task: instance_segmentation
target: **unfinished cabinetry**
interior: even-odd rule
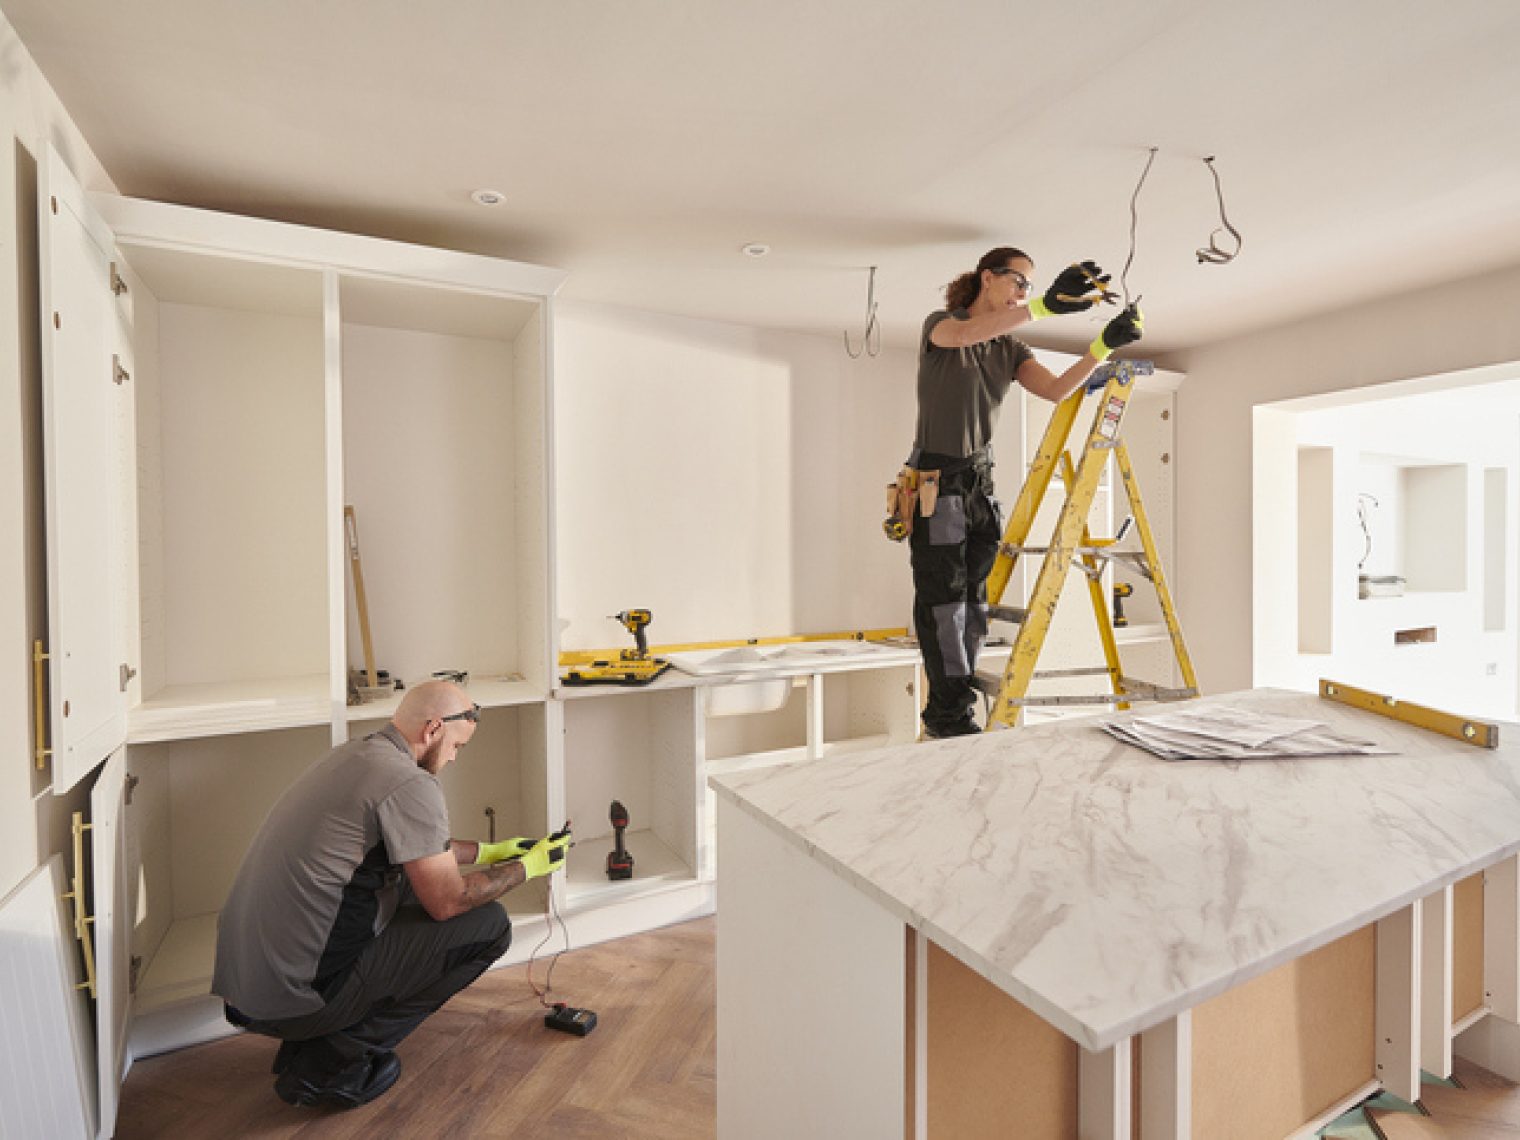
[[[53,790],[59,794],[94,775],[96,802],[118,806],[114,845],[97,851],[95,897],[134,900],[98,914],[93,932],[123,983],[102,987],[100,1025],[132,1028],[99,1033],[102,1090],[121,1076],[126,1052],[142,1055],[226,1031],[209,989],[217,915],[251,838],[280,793],[334,744],[383,726],[397,700],[348,707],[348,672],[363,660],[348,584],[345,506],[357,512],[378,663],[409,684],[443,670],[468,672],[471,697],[485,709],[472,749],[443,783],[458,834],[544,834],[563,735],[552,686],[550,303],[562,274],[530,266],[122,198],[85,196],[56,155],[42,169],[50,667]],[[508,901],[522,923],[542,925],[548,889],[538,884]]]

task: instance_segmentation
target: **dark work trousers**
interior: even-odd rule
[[[972,719],[975,702],[972,675],[988,630],[986,580],[994,564],[1002,530],[1001,510],[993,495],[991,460],[984,455],[973,462],[925,453],[917,457],[917,468],[943,471],[933,516],[917,518],[909,541],[915,591],[913,618],[930,690],[923,716],[924,727],[932,734],[948,733]]]
[[[419,904],[402,905],[380,936],[368,945],[347,973],[326,989],[324,1008],[298,1017],[265,1021],[239,1017],[229,1009],[229,1020],[256,1032],[292,1041],[325,1040],[334,1069],[392,1049],[452,996],[470,984],[510,947],[512,926],[504,908],[494,901],[443,922],[433,920]]]

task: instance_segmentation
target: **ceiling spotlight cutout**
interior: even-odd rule
[[[749,243],[742,247],[742,253],[751,258],[760,258],[770,254],[770,246],[763,243]]]
[[[505,200],[505,196],[502,192],[492,189],[482,189],[473,190],[470,197],[476,204],[487,207],[494,207],[502,204]]]

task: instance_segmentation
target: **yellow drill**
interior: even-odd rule
[[[642,659],[648,657],[648,649],[644,629],[652,622],[652,612],[648,609],[628,609],[613,616],[635,637],[636,647],[636,657]]]

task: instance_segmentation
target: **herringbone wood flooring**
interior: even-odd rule
[[[135,1063],[123,1088],[118,1140],[278,1137],[331,1140],[445,1136],[461,1140],[706,1139],[715,1135],[715,1044],[714,919],[705,919],[566,953],[554,968],[553,985],[560,1000],[596,1011],[600,1024],[586,1039],[548,1030],[521,966],[491,971],[423,1024],[397,1049],[404,1068],[396,1086],[371,1105],[346,1112],[290,1108],[275,1096],[270,1068],[276,1045],[269,1039],[245,1034]],[[543,984],[544,963],[538,962],[533,979]]]

